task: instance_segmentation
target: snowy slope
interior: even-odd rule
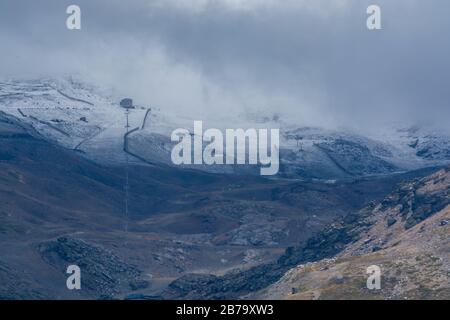
[[[124,159],[122,152],[122,137],[124,133],[124,118],[123,111],[115,101],[98,93],[95,88],[70,80],[61,80],[42,79],[33,81],[9,81],[0,83],[0,109],[30,124],[45,137],[67,148],[83,151],[91,158],[106,161],[120,161]],[[136,110],[136,116],[144,114],[146,110]]]
[[[375,138],[366,137],[346,130],[335,131],[308,127],[299,127],[285,121],[281,115],[256,115],[242,114],[235,118],[221,119],[210,119],[204,123],[205,128],[281,128],[281,163],[280,176],[291,178],[304,178],[335,179],[361,176],[386,174],[448,163],[450,159],[450,137],[432,129],[399,125],[383,130],[383,134]],[[44,137],[65,147],[79,151],[89,158],[103,163],[116,164],[125,161],[123,146],[125,130],[125,119],[124,110],[117,104],[121,97],[112,97],[95,87],[72,79],[40,79],[36,80],[12,80],[0,82],[0,111],[12,115],[34,127]],[[130,113],[130,130],[134,130],[128,137],[128,150],[137,156],[130,159],[137,163],[160,163],[171,164],[170,153],[173,145],[170,141],[170,133],[177,128],[185,128],[192,130],[194,119],[172,115],[161,109],[139,106]],[[193,168],[215,172],[256,174],[260,171],[256,168],[245,166],[198,166]]]

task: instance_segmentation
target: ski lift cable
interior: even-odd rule
[[[125,247],[127,244],[129,224],[129,156],[127,152],[125,152],[125,161],[126,159],[125,168],[125,184],[124,188],[125,194],[124,207],[124,230],[125,236],[124,243]],[[129,123],[129,116],[130,110],[134,108],[132,99],[127,98],[120,100],[120,106],[125,109],[125,113],[126,123],[125,127],[126,131],[125,135],[124,144],[126,144],[126,138],[128,135],[130,126]],[[126,149],[127,145],[124,145],[124,149]]]

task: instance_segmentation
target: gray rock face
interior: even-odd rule
[[[450,204],[450,190],[447,188],[432,187],[437,186],[441,183],[439,176],[437,176],[432,179],[422,179],[414,181],[410,183],[406,183],[399,188],[398,192],[394,193],[385,199],[382,204],[383,207],[391,207],[400,204],[401,208],[399,214],[399,218],[403,221],[405,229],[409,229],[426,219],[435,213],[443,209]],[[422,192],[421,189],[428,187],[436,189],[430,192]],[[443,171],[448,172],[448,167]],[[394,219],[392,216],[390,219]]]
[[[399,169],[395,167],[395,166],[383,160],[376,156],[366,147],[360,144],[350,141],[342,139],[338,139],[332,142],[317,144],[317,147],[324,151],[337,166],[343,171],[352,176],[359,176],[391,173]]]
[[[123,261],[111,252],[99,246],[92,245],[82,240],[69,237],[61,237],[56,240],[40,244],[39,249],[41,255],[45,261],[65,273],[67,266],[73,264],[79,266],[81,270],[81,283],[83,290],[88,290],[95,296],[99,297],[112,296],[117,293],[120,286],[124,284],[136,283],[141,271]]]

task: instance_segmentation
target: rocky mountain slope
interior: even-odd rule
[[[425,236],[423,245],[431,243],[432,260],[444,255],[446,242],[434,237],[446,230],[446,216],[440,216],[448,203],[448,173],[421,179],[436,169],[427,167],[448,163],[448,137],[418,129],[405,130],[380,141],[344,131],[339,132],[315,128],[300,128],[282,123],[282,117],[243,117],[238,127],[282,126],[282,170],[277,179],[264,179],[245,169],[171,167],[168,158],[171,147],[167,137],[174,128],[192,126],[193,119],[174,117],[154,108],[138,107],[132,111],[130,121],[135,130],[129,137],[129,151],[133,153],[129,170],[129,214],[124,214],[124,112],[115,102],[119,97],[113,98],[95,88],[73,80],[36,80],[0,82],[0,298],[36,299],[165,297],[170,298],[242,298],[254,294],[258,297],[284,297],[309,292],[286,279],[285,273],[304,263],[335,263],[341,254],[353,259],[379,256],[383,251],[399,256],[396,250],[409,243],[413,248],[414,237]],[[65,286],[65,266],[73,263],[83,265],[85,290],[71,293]],[[402,292],[414,293],[399,288],[383,297],[398,298]],[[414,250],[423,253],[419,259],[427,260],[425,250],[419,242]],[[212,121],[210,126],[220,128],[225,124]],[[446,287],[436,287],[440,294],[445,294]],[[435,266],[436,274],[442,275],[442,268]],[[406,259],[412,269],[415,260]],[[333,295],[321,292],[322,299]],[[426,229],[432,219],[437,223]],[[394,188],[400,182],[405,183],[398,189]],[[418,169],[404,173],[398,171]]]
[[[404,185],[389,197],[365,219],[365,223],[370,226],[359,236],[359,240],[346,246],[342,252],[332,258],[301,265],[289,271],[276,283],[256,294],[252,297],[278,299],[450,299],[450,169],[444,169],[426,178]],[[368,290],[366,284],[366,269],[373,264],[381,268],[381,290]]]
[[[450,259],[449,225],[450,203],[450,169],[446,168],[424,178],[416,179],[402,184],[379,204],[374,203],[356,213],[350,214],[339,220],[310,239],[302,246],[289,248],[275,263],[263,265],[238,273],[230,273],[222,277],[195,275],[185,276],[172,283],[166,293],[167,297],[214,299],[220,298],[299,299],[446,299],[450,297],[449,275]],[[378,265],[382,271],[382,289],[373,291],[367,289],[366,284],[367,275],[365,270],[372,265]]]
[[[129,169],[130,200],[129,215],[124,217],[124,168],[120,166],[107,166],[88,160],[78,152],[51,143],[28,123],[8,114],[0,113],[0,298],[89,298],[126,297],[130,294],[158,295],[167,284],[183,275],[195,272],[221,275],[231,270],[244,270],[275,260],[286,247],[302,243],[336,218],[358,210],[374,199],[381,200],[405,175],[400,175],[338,182],[271,180],[253,176],[224,175],[170,168],[166,166],[143,166],[131,165]],[[69,292],[65,286],[66,275],[63,269],[74,262],[83,266],[85,283],[82,292]]]

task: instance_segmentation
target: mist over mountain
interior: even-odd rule
[[[133,96],[138,102],[163,108],[169,113],[180,115],[193,115],[202,120],[230,118],[228,122],[244,111],[251,112],[280,113],[298,125],[310,125],[330,128],[349,127],[359,131],[377,132],[380,125],[397,121],[413,123],[431,123],[446,131],[448,118],[449,48],[448,37],[450,4],[441,0],[423,1],[413,0],[377,1],[382,10],[383,29],[372,33],[366,27],[366,9],[371,1],[233,1],[229,0],[207,1],[136,1],[129,3],[118,1],[78,1],[82,14],[82,30],[70,31],[65,28],[67,3],[46,0],[38,3],[5,0],[0,5],[0,35],[3,51],[0,63],[3,77],[20,77],[29,78],[75,74],[124,96]]]
[[[28,80],[11,80],[0,83],[0,110],[29,125],[48,140],[75,151],[87,158],[103,164],[114,165],[125,165],[127,152],[132,163],[142,165],[156,164],[216,173],[260,175],[259,166],[225,165],[190,165],[174,166],[171,155],[176,142],[171,141],[172,132],[178,128],[184,128],[193,134],[195,115],[185,116],[171,113],[164,108],[157,108],[146,105],[139,105],[130,112],[128,121],[131,131],[126,136],[124,110],[117,103],[120,99],[117,93],[109,94],[95,85],[70,77],[61,79],[39,78]],[[307,127],[296,124],[283,113],[251,113],[243,110],[237,115],[229,115],[229,121],[211,118],[204,123],[204,129],[217,128],[225,131],[231,122],[235,128],[278,128],[280,132],[279,150],[280,158],[280,169],[277,178],[333,180],[385,175],[450,163],[450,135],[429,126],[412,126],[405,121],[387,126],[374,135],[365,135],[349,129],[327,129],[319,127]],[[203,143],[203,149],[208,143]]]
[[[450,151],[450,41],[450,2],[443,0],[380,0],[382,30],[369,30],[366,25],[368,0],[132,0],[79,0],[82,30],[69,30],[66,25],[68,1],[1,0],[0,13],[0,299],[13,299],[449,299]],[[171,134],[180,127],[201,154],[205,147],[204,128],[220,133],[239,128],[256,132],[275,129],[277,174],[261,177],[259,164],[209,163],[173,162],[172,152],[176,143]],[[368,265],[382,267],[384,288],[372,292],[366,284]],[[82,273],[82,290],[69,290],[66,267],[76,265]],[[238,144],[249,159],[252,145],[260,153],[262,137],[257,135]],[[193,129],[194,121],[201,121],[203,133]],[[226,159],[232,151],[217,152]]]

